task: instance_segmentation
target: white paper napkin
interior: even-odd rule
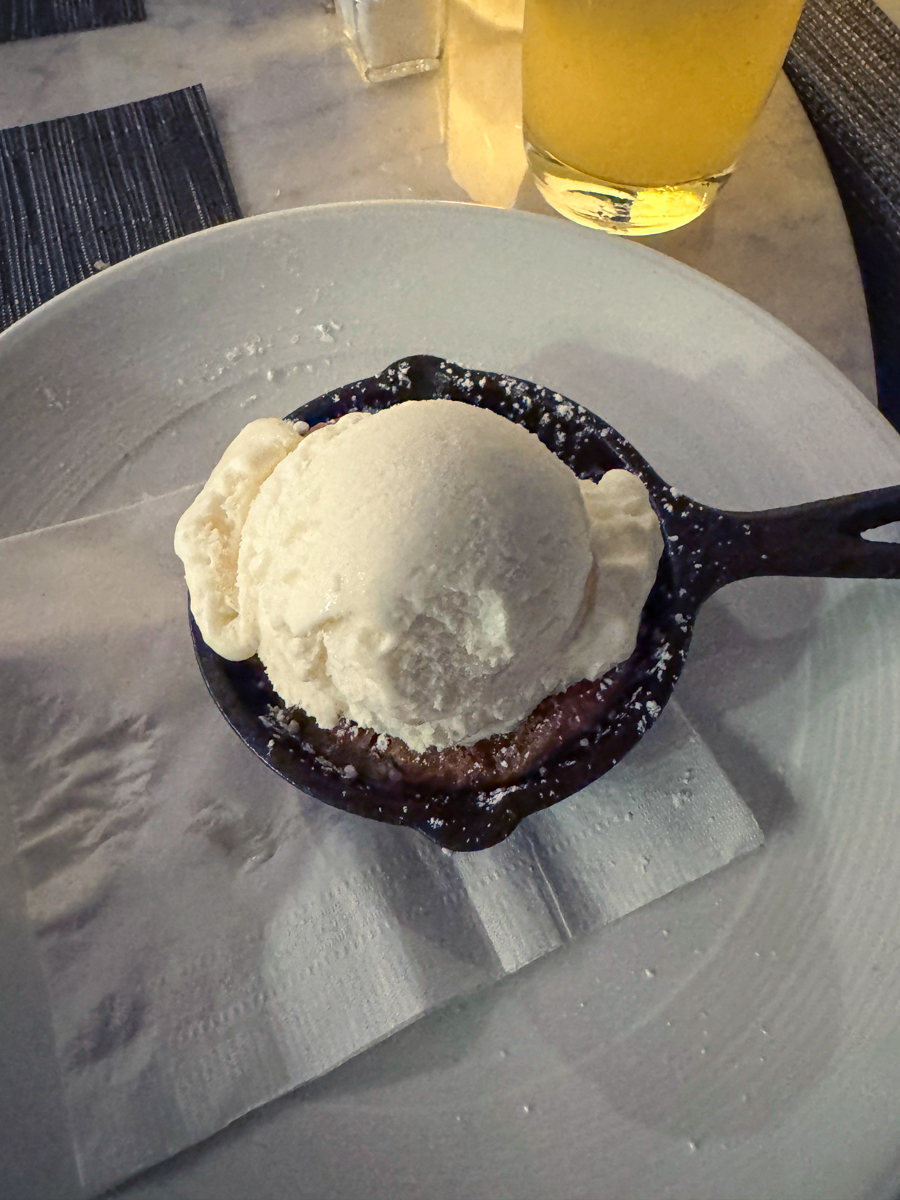
[[[122,511],[0,541],[0,771],[0,799],[12,808],[28,890],[27,903],[45,972],[74,1147],[85,1189],[95,1192],[213,1133],[248,1110],[329,1070],[444,1002],[513,972],[579,933],[603,925],[757,847],[763,839],[757,823],[675,705],[613,774],[551,810],[528,819],[504,844],[483,853],[448,855],[418,834],[343,814],[296,791],[265,768],[228,728],[205,691],[190,648],[183,578],[171,547],[174,524],[194,493],[185,490]]]

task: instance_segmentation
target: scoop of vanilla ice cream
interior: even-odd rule
[[[191,609],[207,643],[224,657],[239,661],[256,653],[256,635],[240,618],[237,579],[238,554],[242,531],[249,509],[263,482],[282,459],[299,445],[302,433],[309,427],[274,418],[262,418],[248,424],[229,445],[200,494],[178,522],[175,534],[175,550],[183,563],[191,600]]]
[[[209,646],[227,658],[258,653],[276,690],[288,706],[300,706],[326,728],[344,718],[403,739],[415,751],[469,743],[514,728],[543,698],[585,678],[596,678],[630,654],[663,546],[659,526],[642,482],[626,471],[609,471],[598,484],[581,480],[524,427],[465,403],[437,399],[402,403],[375,414],[352,413],[291,443],[292,436],[256,421],[225,454],[230,485],[236,460],[274,465],[243,477],[240,495],[257,488],[249,506],[231,504],[225,538],[212,515],[228,491],[220,463],[200,497],[179,522],[175,546],[185,562],[194,615]],[[243,514],[236,559],[233,552],[236,521]],[[233,449],[246,434],[254,449]],[[267,459],[259,441],[271,438],[271,453]]]

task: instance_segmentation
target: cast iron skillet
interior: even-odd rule
[[[900,486],[755,514],[720,511],[692,500],[664,482],[633,447],[596,415],[558,394],[519,379],[461,367],[435,357],[416,355],[393,364],[377,376],[341,387],[296,410],[289,418],[315,425],[354,410],[376,411],[409,399],[446,397],[492,410],[527,427],[581,477],[597,480],[610,468],[624,468],[638,475],[647,487],[666,541],[656,581],[644,608],[636,647],[630,658],[595,683],[580,683],[549,703],[558,736],[551,749],[517,777],[498,786],[443,787],[402,777],[396,770],[374,779],[341,759],[340,747],[323,756],[321,738],[328,736],[303,713],[291,726],[271,716],[281,705],[257,658],[234,663],[218,656],[204,642],[192,618],[191,631],[197,659],[209,692],[231,726],[264,763],[292,784],[323,801],[356,814],[417,829],[446,849],[484,849],[506,838],[525,816],[554,804],[606,773],[638,742],[662,711],[681,672],[700,605],[717,589],[735,580],[764,575],[900,578],[900,545],[862,539],[861,532],[900,519]],[[309,728],[319,736],[318,745],[310,745]]]

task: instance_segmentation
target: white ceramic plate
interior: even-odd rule
[[[127,1197],[519,1197],[735,1197],[889,1197],[900,1157],[900,802],[900,583],[761,580],[728,588],[705,608],[678,694],[683,705],[767,830],[765,850],[586,939],[460,1007],[440,1013],[130,1185]],[[655,252],[541,217],[455,205],[393,202],[313,208],[254,218],[178,241],[117,266],[47,304],[0,337],[0,530],[8,533],[106,509],[201,478],[239,427],[254,416],[283,413],[336,384],[373,373],[403,354],[425,351],[544,383],[602,412],[673,485],[723,507],[767,507],[900,482],[900,440],[860,394],[813,350],[748,302]],[[7,1193],[21,1196],[72,1192],[38,975],[16,912],[0,949],[20,964],[2,991],[3,1117],[11,1134]],[[28,1071],[28,1091],[11,1079]]]

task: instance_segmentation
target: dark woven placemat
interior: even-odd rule
[[[0,0],[0,43],[21,39],[95,29],[145,20],[144,0]]]
[[[819,137],[836,181],[855,243],[871,324],[880,408],[888,419],[900,430],[900,31],[872,0],[807,0],[785,67]]]
[[[201,84],[183,90],[103,110],[0,131],[0,329],[77,282],[118,261],[174,238],[242,216],[219,139]]]

